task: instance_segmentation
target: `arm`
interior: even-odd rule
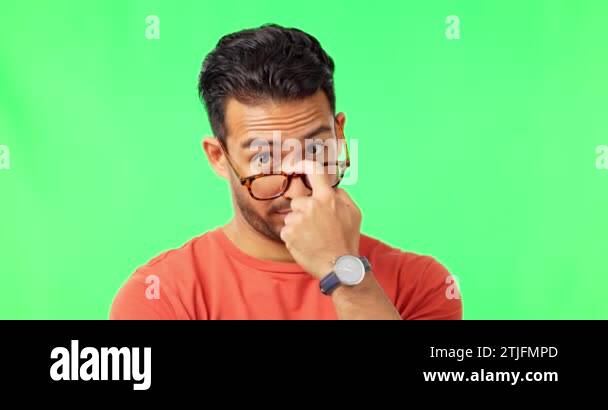
[[[110,320],[164,320],[177,319],[176,314],[170,302],[170,297],[166,293],[164,288],[159,289],[161,295],[157,298],[150,296],[147,291],[150,285],[145,282],[145,277],[139,270],[128,279],[118,292],[114,299],[111,307],[109,316]]]
[[[340,286],[333,292],[331,296],[339,319],[348,320],[400,320],[401,316],[388,298],[379,284],[376,280],[372,272],[368,272],[363,280],[359,285],[352,287]]]
[[[312,196],[295,198],[291,202],[292,211],[285,218],[285,225],[281,231],[281,238],[296,261],[315,278],[320,279],[333,270],[334,261],[341,255],[358,255],[360,234],[361,213],[357,206],[343,189],[332,189],[323,176],[313,173],[308,175],[313,189]],[[353,287],[339,286],[331,295],[339,319],[401,319],[399,314],[370,271],[362,282]]]

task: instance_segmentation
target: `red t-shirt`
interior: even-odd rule
[[[244,253],[227,237],[220,227],[191,240],[180,248],[163,253],[138,269],[120,289],[113,302],[110,315],[110,319],[337,319],[331,297],[322,294],[319,289],[319,282],[295,263],[278,262],[259,259]],[[369,259],[375,277],[404,319],[462,319],[462,306],[452,278],[446,269],[433,258],[401,251],[365,235],[360,236],[360,254]]]

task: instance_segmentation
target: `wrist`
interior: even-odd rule
[[[350,286],[339,286],[332,292],[331,296],[334,303],[338,300],[347,301],[351,301],[359,299],[373,293],[378,284],[372,272],[371,271],[366,273],[362,281],[358,285]]]

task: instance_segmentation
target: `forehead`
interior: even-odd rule
[[[229,145],[234,145],[253,136],[265,137],[270,136],[276,131],[280,131],[282,136],[298,138],[306,137],[308,133],[322,126],[333,128],[333,116],[328,100],[323,92],[320,91],[309,97],[291,101],[266,101],[253,105],[243,103],[234,98],[227,99],[225,114],[225,122],[228,136],[227,141]]]

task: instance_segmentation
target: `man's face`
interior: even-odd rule
[[[328,101],[324,93],[320,91],[310,97],[296,101],[282,102],[269,102],[258,105],[246,105],[232,98],[227,101],[225,113],[225,123],[227,131],[226,146],[234,165],[241,176],[245,177],[265,172],[272,163],[277,164],[276,154],[280,153],[280,169],[285,172],[292,172],[302,166],[301,161],[306,153],[313,153],[323,148],[321,140],[329,140],[335,138],[334,118]],[[280,232],[284,224],[284,218],[290,210],[291,199],[302,196],[309,196],[312,192],[304,184],[301,178],[293,178],[288,190],[280,197],[272,200],[255,200],[231,171],[230,178],[233,200],[244,219],[258,232],[275,241],[281,242]],[[277,150],[274,144],[280,134],[281,149]],[[294,143],[299,145],[299,149],[293,150]]]

